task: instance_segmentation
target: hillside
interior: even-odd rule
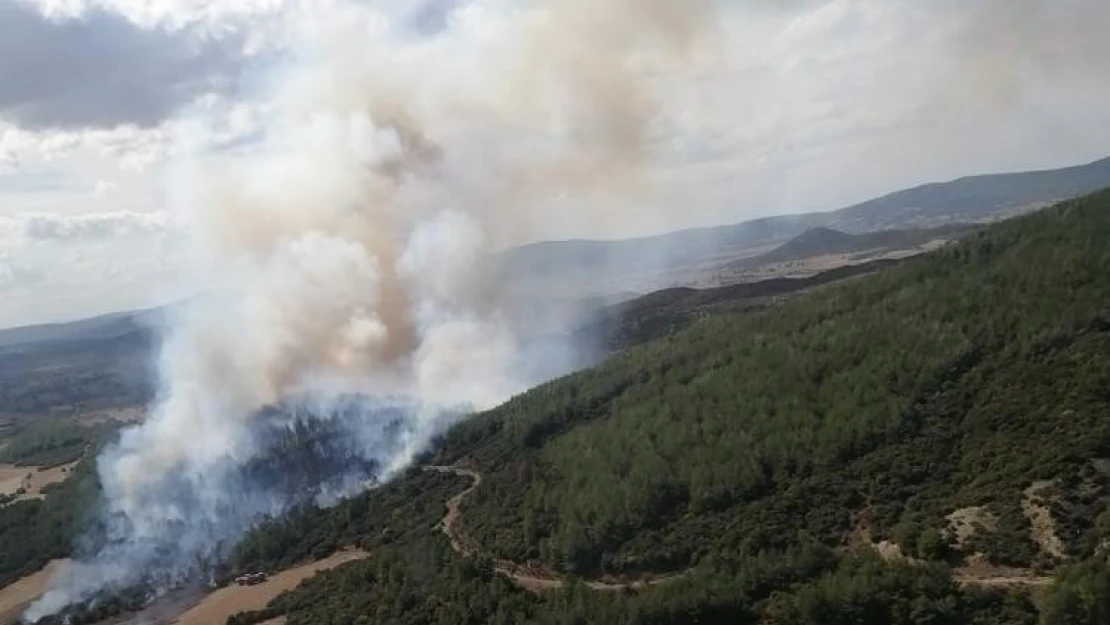
[[[0,421],[15,420],[52,411],[67,414],[88,410],[137,406],[153,397],[154,381],[151,366],[157,342],[155,329],[160,322],[161,310],[150,310],[115,314],[72,322],[0,330]]]
[[[0,354],[13,354],[29,349],[33,346],[41,347],[45,344],[66,343],[101,342],[146,332],[159,323],[162,313],[160,309],[136,311],[109,314],[76,321],[27,326],[0,330]]]
[[[872,275],[793,296],[769,307],[710,316],[677,333],[627,350],[594,369],[551,382],[454,428],[426,459],[445,472],[415,469],[389,486],[328,510],[310,509],[262,526],[239,547],[230,564],[236,570],[273,567],[304,554],[356,543],[376,556],[317,577],[262,611],[228,621],[240,625],[286,614],[290,625],[342,622],[391,623],[534,623],[995,624],[1105,624],[1110,576],[1105,545],[1110,537],[1110,248],[1110,191],[998,225],[967,240]],[[400,493],[412,505],[384,518],[380,512]],[[1048,585],[1047,574],[1057,577],[1035,602],[1028,591]],[[429,527],[427,513],[435,507],[444,520]],[[469,479],[449,488],[428,480]]]
[[[596,316],[596,321],[579,330],[579,334],[587,338],[600,336],[605,338],[604,346],[610,350],[617,350],[672,334],[707,316],[738,310],[748,310],[773,304],[779,298],[804,292],[810,289],[869,274],[895,265],[902,261],[884,259],[840,267],[803,278],[775,278],[706,289],[678,288],[665,289],[601,309]]]
[[[1019,508],[1022,491],[1036,480],[1105,481],[1091,463],[1110,454],[1110,422],[1106,422],[1110,343],[1110,250],[1103,244],[1110,231],[1110,196],[1104,194],[1000,226],[961,244],[863,280],[793,298],[773,310],[709,318],[688,331],[622,354],[599,368],[546,385],[454,431],[439,455],[440,464],[466,461],[487,471],[488,487],[477,492],[469,516],[474,537],[499,555],[517,560],[539,559],[558,569],[586,573],[682,568],[718,552],[737,550],[754,535],[784,547],[790,543],[771,529],[784,523],[832,545],[841,543],[861,516],[877,540],[908,526],[944,529],[943,516],[962,506],[992,506],[999,518],[999,536],[984,538],[980,549],[1000,563],[1029,566],[1038,554]],[[1100,537],[1092,534],[1095,515],[1081,515],[1063,537],[1069,554],[1087,556]]]

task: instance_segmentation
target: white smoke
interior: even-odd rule
[[[264,490],[251,490],[241,473],[261,452],[260,432],[270,425],[261,408],[349,390],[378,398],[350,427],[360,455],[381,467],[376,476],[355,475],[313,489],[325,497],[403,467],[463,409],[487,409],[539,380],[520,364],[528,339],[513,322],[509,295],[485,272],[488,254],[522,238],[542,236],[544,227],[577,214],[552,215],[555,208],[629,205],[643,185],[642,166],[652,158],[645,140],[658,114],[649,77],[654,65],[678,62],[708,24],[708,0],[556,0],[541,2],[491,0],[464,5],[449,18],[447,29],[427,38],[398,29],[393,17],[361,5],[339,4],[306,28],[296,65],[282,76],[266,137],[248,160],[204,154],[184,169],[180,204],[209,294],[181,309],[162,352],[163,395],[147,422],[126,432],[100,459],[108,545],[79,564],[25,615],[32,621],[109,587],[186,573],[192,558],[215,555],[220,540],[236,539],[261,514],[279,513],[285,501]]]

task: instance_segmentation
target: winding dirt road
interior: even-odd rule
[[[961,575],[957,574],[952,577],[959,585],[970,585],[1001,588],[1043,588],[1048,586],[1055,580],[1051,577],[1032,577],[1024,575],[995,577],[982,577],[971,575]]]
[[[424,470],[451,474],[468,478],[472,481],[470,486],[447,501],[446,505],[447,511],[438,526],[449,539],[454,551],[464,556],[486,555],[480,547],[461,527],[461,504],[482,482],[482,475],[476,471],[456,466],[425,466]],[[1038,576],[1027,570],[987,566],[980,564],[963,567],[953,570],[953,578],[959,585],[973,585],[995,587],[1036,589],[1045,587],[1052,583],[1053,577]],[[539,592],[563,588],[568,582],[564,577],[547,568],[526,566],[506,559],[492,559],[494,571],[521,587],[532,592]],[[671,574],[648,576],[637,579],[622,579],[618,578],[585,580],[584,585],[596,591],[613,592],[642,589],[668,582],[687,574],[689,570]]]
[[[438,526],[449,539],[454,551],[466,557],[484,554],[475,541],[465,534],[460,524],[461,504],[482,482],[482,475],[476,471],[454,466],[425,466],[424,470],[455,475],[468,478],[473,481],[470,486],[447,501],[447,511]],[[506,559],[491,559],[494,571],[522,588],[535,593],[562,588],[568,583],[564,577],[547,568],[523,565]],[[612,592],[642,589],[661,584],[685,575],[687,571],[676,573],[652,576],[636,579],[593,579],[582,582],[587,587],[595,591]]]

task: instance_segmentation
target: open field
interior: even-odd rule
[[[171,623],[175,625],[211,625],[217,623],[224,623],[228,617],[239,612],[263,609],[269,602],[283,592],[294,588],[306,579],[321,571],[328,570],[347,563],[368,557],[367,552],[356,550],[340,551],[327,558],[287,570],[272,576],[266,582],[253,586],[243,586],[233,585],[214,591]]]
[[[147,410],[143,405],[90,410],[78,412],[74,415],[74,419],[79,422],[91,425],[112,424],[119,424],[128,425],[142,422],[145,418]]]
[[[25,491],[15,501],[43,498],[42,490],[49,485],[58,483],[66,479],[80,460],[47,469],[40,467],[30,466],[20,467],[12,465],[0,465],[0,495],[14,495],[21,487]]]
[[[69,564],[69,560],[55,560],[39,571],[23,578],[10,585],[0,589],[0,625],[8,625],[15,622],[25,607],[43,593],[51,579]]]
[[[5,464],[0,466],[0,495],[13,495],[22,485],[28,474],[35,472],[37,467],[20,467]]]

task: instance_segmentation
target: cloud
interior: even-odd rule
[[[201,25],[225,31],[230,27],[234,27],[279,13],[292,3],[287,0],[20,0],[25,3],[37,6],[42,13],[52,18],[75,18],[83,16],[92,10],[109,10],[124,16],[131,22],[144,28],[163,27],[174,30]]]
[[[98,180],[94,186],[93,193],[97,196],[105,196],[116,192],[120,189],[117,184],[103,180]]]
[[[39,280],[43,277],[41,273],[32,267],[28,267],[14,259],[4,252],[0,252],[0,292],[4,292],[16,287],[25,285]]]
[[[0,217],[0,235],[34,241],[102,240],[125,236],[159,234],[168,230],[168,215],[163,212],[142,213],[127,211],[112,212],[69,215],[42,213],[26,213],[8,217]]]
[[[0,0],[0,117],[25,128],[65,128],[108,127],[127,124],[143,127],[155,126],[203,94],[232,92],[243,61],[241,38],[235,35],[222,38],[202,37],[190,29],[141,28],[121,14],[98,8],[86,9],[77,17],[47,17],[32,5],[14,0]]]
[[[0,172],[0,193],[11,194],[31,194],[49,192],[58,192],[73,191],[75,187],[73,179],[67,172],[47,169],[30,172],[18,171],[6,173]],[[19,164],[17,155],[15,164]],[[5,219],[1,215],[0,220]]]

